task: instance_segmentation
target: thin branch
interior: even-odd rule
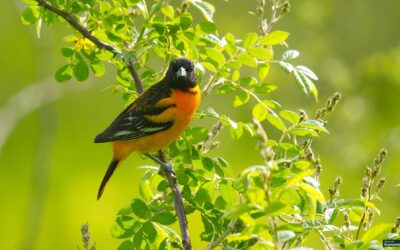
[[[192,247],[188,230],[188,224],[184,208],[184,206],[181,192],[178,185],[177,180],[173,173],[170,171],[165,171],[166,176],[168,180],[169,185],[174,194],[175,209],[178,217],[181,232],[182,236],[183,249],[186,250],[190,250],[193,248]],[[163,150],[159,150],[158,152],[160,160],[166,164],[168,164],[168,161]]]
[[[173,191],[175,203],[175,207],[179,222],[182,236],[182,241],[184,250],[191,250],[192,248],[190,239],[188,231],[188,225],[183,203],[182,196],[175,176],[169,171],[165,171],[171,190]],[[117,49],[110,45],[100,40],[90,33],[91,32],[78,22],[68,13],[64,11],[44,0],[36,0],[40,6],[44,7],[44,8],[53,12],[61,17],[77,30],[85,37],[94,43],[99,48],[107,50],[111,52],[115,55],[120,53]],[[134,66],[132,59],[127,59],[125,63],[129,70],[135,83],[136,89],[139,94],[144,93],[144,88],[139,76]],[[159,150],[158,153],[161,160],[166,164],[169,164],[163,150]],[[141,37],[138,40],[140,41]]]
[[[41,6],[50,11],[56,14],[61,17],[77,30],[86,38],[93,42],[96,46],[102,49],[104,49],[111,52],[115,54],[119,53],[117,49],[112,46],[100,40],[96,37],[88,30],[71,16],[70,14],[62,10],[48,2],[44,0],[36,0],[39,6]]]
[[[129,59],[127,66],[134,80],[136,89],[139,94],[143,92],[144,92],[144,88],[139,76],[135,68],[134,67],[133,60],[131,59]]]
[[[236,222],[236,219],[233,219],[228,225],[226,230],[225,231],[220,237],[213,241],[207,246],[205,250],[211,250],[213,249],[222,243],[226,238],[233,230]]]
[[[334,249],[329,242],[329,241],[321,231],[322,230],[317,230],[318,234],[320,235],[321,239],[325,245],[326,247],[326,249],[330,250],[334,250]]]

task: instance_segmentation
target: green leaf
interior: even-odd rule
[[[40,16],[40,11],[38,6],[30,6],[23,11],[21,15],[21,20],[24,25],[29,25],[34,23],[39,20]]]
[[[264,80],[268,75],[270,67],[270,64],[268,63],[263,64],[259,65],[258,72],[258,76],[260,80],[260,81],[264,81]]]
[[[89,74],[89,68],[87,64],[83,61],[79,61],[75,66],[73,71],[74,73],[75,78],[79,81],[84,81],[88,78]]]
[[[226,182],[221,182],[219,186],[221,195],[226,202],[227,202],[228,206],[230,206],[236,201],[237,195],[237,191],[232,187],[232,183],[225,181]]]
[[[152,221],[159,223],[163,225],[169,225],[173,224],[176,220],[176,218],[174,214],[168,211],[164,211],[164,212],[158,214],[154,216],[153,215]]]
[[[120,244],[117,249],[118,250],[130,250],[134,249],[134,246],[131,240],[126,240]]]
[[[276,90],[277,88],[277,86],[275,85],[264,83],[260,83],[251,88],[250,90],[255,93],[269,93]]]
[[[233,105],[234,107],[238,107],[243,105],[247,103],[249,101],[250,97],[249,93],[245,92],[242,92],[240,93],[234,97]]]
[[[127,1],[130,5],[131,6],[135,6],[141,2],[141,0],[127,0]]]
[[[105,71],[105,69],[104,64],[100,61],[92,61],[90,65],[91,70],[92,70],[95,75],[95,76],[99,77],[103,75],[104,75]]]
[[[304,137],[313,137],[318,136],[318,133],[315,131],[311,129],[307,128],[293,128],[289,130],[288,133],[292,135]]]
[[[160,244],[158,248],[158,250],[168,250],[169,248],[168,249],[169,242],[168,238],[165,238]]]
[[[201,62],[201,65],[208,70],[214,73],[218,72],[217,71],[216,67],[211,63],[207,62]]]
[[[73,48],[65,47],[61,49],[61,52],[64,57],[68,58],[72,57],[75,53],[76,52],[72,49]]]
[[[216,62],[217,62],[220,67],[225,63],[225,58],[223,54],[218,50],[214,48],[206,48],[206,54],[208,55],[210,59]]]
[[[138,198],[132,200],[131,207],[134,214],[138,217],[143,219],[147,219],[150,218],[150,212],[148,208],[146,203],[140,199],[136,199]]]
[[[387,223],[383,223],[375,225],[368,229],[368,231],[364,233],[364,234],[361,238],[361,239],[364,243],[365,244],[373,240],[376,240],[386,235],[390,230],[392,226],[391,224]]]
[[[236,44],[236,40],[233,34],[232,33],[228,33],[225,35],[225,39],[228,44],[234,45]]]
[[[223,85],[217,89],[216,93],[220,94],[224,94],[229,93],[236,90],[236,87],[232,85],[228,84],[224,84],[226,85]]]
[[[74,66],[73,64],[68,64],[61,67],[61,68],[56,71],[55,75],[55,79],[59,82],[61,83],[70,80],[73,74]]]
[[[260,40],[260,43],[263,45],[274,45],[279,44],[285,42],[289,35],[289,33],[288,32],[280,31],[275,31],[268,34]]]
[[[252,56],[258,59],[259,60],[269,60],[273,58],[273,54],[271,50],[265,48],[257,47],[253,47],[255,48],[250,48],[248,49],[248,53]]]
[[[285,204],[281,202],[273,202],[269,204],[264,211],[266,216],[273,216],[281,214],[281,213],[287,209],[287,204]]]
[[[286,182],[286,187],[291,187],[291,186],[300,182],[307,176],[312,175],[315,171],[315,169],[310,169],[303,171],[291,178]]]
[[[224,65],[227,67],[227,68],[239,70],[241,68],[242,64],[240,61],[235,60],[231,60],[229,61]]]
[[[109,39],[114,42],[124,42],[124,39],[122,37],[115,33],[107,30],[106,29],[105,33],[108,39]]]
[[[257,80],[253,77],[242,77],[244,78],[240,79],[239,84],[240,82],[240,85],[244,86],[248,87],[246,86],[251,86],[257,84]]]
[[[253,107],[252,112],[252,116],[256,119],[261,122],[262,121],[266,119],[267,117],[268,111],[269,113],[267,106],[266,108],[266,103],[262,102],[264,103],[258,103]]]
[[[230,210],[229,210],[223,214],[222,218],[225,219],[233,219],[241,215],[242,214],[246,213],[250,211],[254,208],[251,204],[244,203],[237,206]]]
[[[207,34],[215,33],[217,29],[217,26],[212,22],[206,21],[199,24],[199,25],[202,31]]]
[[[292,60],[298,57],[301,54],[296,50],[289,50],[285,51],[282,55],[282,60],[287,62]]]
[[[292,111],[288,110],[284,110],[279,113],[282,118],[288,121],[293,124],[297,124],[299,122],[300,118],[300,116],[296,113]]]
[[[323,204],[325,204],[325,198],[319,189],[318,189],[307,183],[303,182],[301,183],[300,183],[299,187],[306,192],[309,196],[318,201],[322,203]]]
[[[151,199],[152,195],[151,187],[150,186],[150,182],[147,180],[142,180],[139,184],[139,191],[142,198],[148,201]]]
[[[199,10],[208,21],[213,22],[213,16],[215,12],[215,8],[211,3],[201,0],[194,0],[190,2]]]
[[[317,120],[314,120],[310,119],[305,121],[304,121],[299,124],[300,126],[309,128],[314,129],[314,130],[323,132],[328,133],[328,132],[324,126],[325,125],[321,122]]]
[[[180,18],[180,23],[179,23],[182,29],[182,30],[186,30],[187,29],[192,25],[193,19],[191,14],[187,12],[186,12],[182,14],[181,14],[179,18]]]
[[[118,239],[126,238],[130,237],[134,234],[134,230],[133,226],[134,226],[136,221],[131,217],[129,216],[118,216],[116,219],[116,223],[111,226],[110,231],[111,236]]]
[[[279,242],[284,242],[289,240],[295,237],[296,235],[293,231],[287,230],[280,230],[282,231],[278,231],[278,238]]]
[[[167,17],[171,19],[174,19],[174,8],[170,5],[166,5],[161,8],[161,12]]]
[[[255,67],[257,66],[257,62],[256,59],[249,55],[250,54],[244,53],[242,53],[238,55],[237,59],[244,64],[251,67]]]
[[[247,49],[251,46],[255,44],[258,40],[258,34],[256,33],[249,33],[247,34],[246,34],[244,38],[242,43],[244,48]]]
[[[152,222],[148,221],[144,223],[142,227],[143,231],[147,236],[150,242],[153,243],[158,235],[157,236],[157,231],[154,226]]]
[[[209,171],[211,171],[214,167],[214,162],[211,158],[207,157],[202,157],[202,164],[205,169]]]
[[[286,127],[282,120],[278,117],[274,115],[270,114],[267,114],[267,118],[266,116],[268,122],[272,125],[278,129],[283,132],[286,131]]]

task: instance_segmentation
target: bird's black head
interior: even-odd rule
[[[171,86],[171,87],[185,91],[196,86],[197,84],[197,77],[195,71],[193,62],[188,59],[184,58],[180,58],[173,60],[170,65],[166,75],[166,79],[170,82]]]

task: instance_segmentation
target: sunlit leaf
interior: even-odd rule
[[[272,59],[273,55],[272,51],[268,49],[259,47],[253,47],[255,48],[250,48],[248,49],[248,53],[252,56],[258,59],[259,60],[267,60]]]
[[[230,210],[229,210],[221,217],[227,219],[232,219],[237,217],[244,213],[246,213],[252,210],[253,209],[253,205],[244,203],[245,204],[241,204],[235,207]]]
[[[213,16],[215,12],[215,8],[211,3],[201,0],[192,0],[191,2],[203,15],[208,21],[213,22]]]
[[[250,33],[246,34],[242,42],[244,48],[246,49],[253,45],[257,42],[258,38],[258,34],[256,33]]]
[[[300,116],[296,113],[292,111],[288,110],[284,110],[279,113],[279,114],[282,118],[288,121],[293,124],[295,124],[299,122],[300,118]]]
[[[270,67],[270,64],[268,63],[263,64],[259,65],[258,70],[258,76],[261,81],[263,81],[268,75]]]
[[[92,61],[90,65],[90,67],[95,75],[98,77],[102,76],[103,74],[104,76],[105,70],[104,64],[100,61]]]
[[[253,107],[252,112],[253,117],[259,121],[262,121],[266,119],[267,117],[268,112],[268,108],[267,108],[265,103],[258,103]]]
[[[257,66],[257,62],[256,59],[249,55],[250,54],[244,53],[242,53],[238,55],[237,59],[244,64],[251,67],[255,67]]]
[[[392,226],[391,224],[387,223],[383,223],[375,225],[368,229],[368,231],[364,233],[364,234],[361,238],[361,240],[365,243],[363,244],[370,242],[370,241],[378,239],[384,236],[388,233]]]
[[[278,117],[274,115],[270,114],[267,114],[267,118],[266,116],[268,122],[272,125],[278,129],[283,132],[286,131],[286,127],[282,120]]]
[[[216,62],[220,66],[225,63],[225,56],[218,50],[214,48],[206,48],[206,52],[210,59]]]
[[[261,38],[260,43],[263,45],[274,45],[279,44],[285,42],[289,35],[289,33],[284,31],[274,31],[272,32],[267,34],[265,37]]]
[[[238,107],[243,105],[247,103],[249,101],[250,97],[249,93],[245,92],[242,92],[240,93],[234,97],[233,104],[234,107]]]

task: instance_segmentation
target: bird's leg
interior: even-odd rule
[[[175,175],[175,172],[171,164],[165,163],[155,156],[149,153],[144,154],[144,155],[151,159],[155,162],[159,164],[160,164],[159,174],[163,174],[165,170]]]

